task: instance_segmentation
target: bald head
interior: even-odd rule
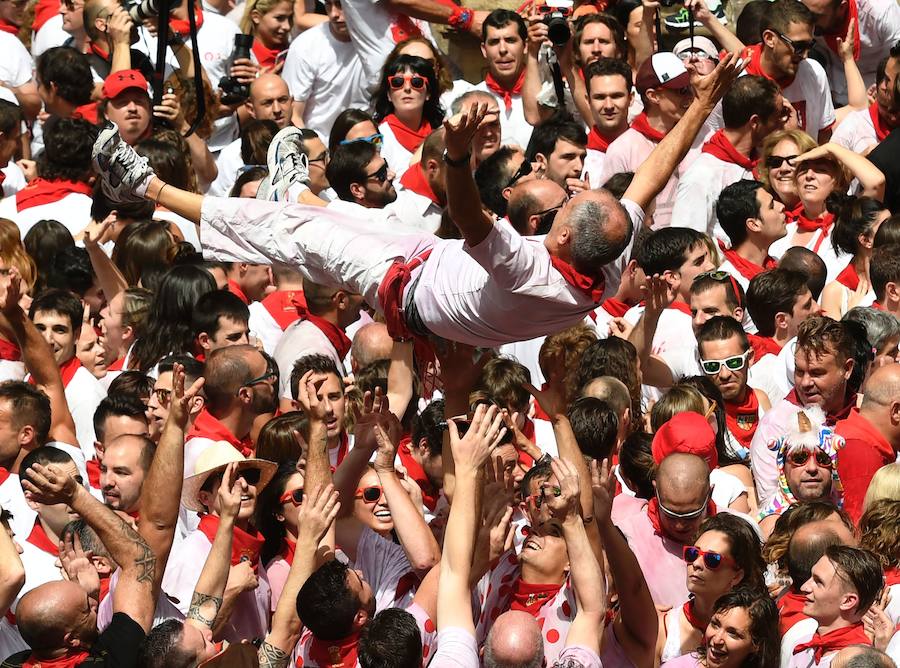
[[[89,644],[92,640],[91,634],[80,628],[78,622],[90,604],[84,591],[78,584],[65,580],[61,580],[44,584],[30,591],[21,598],[16,610],[16,619],[19,630],[24,640],[34,651],[42,653],[65,648],[67,644],[66,635],[71,633]],[[96,638],[96,627],[92,635]],[[94,616],[94,628],[96,624]]]
[[[701,484],[705,487],[709,488],[709,467],[705,460],[693,454],[681,453],[673,453],[662,460],[657,469],[656,482],[661,494],[664,490],[668,493],[682,492],[694,489]]]
[[[253,364],[262,354],[252,345],[242,344],[218,349],[212,352],[206,360],[204,372],[205,381],[204,390],[211,406],[217,407],[226,406],[230,403],[244,383],[253,378]]]
[[[258,120],[273,120],[281,130],[288,125],[291,117],[292,101],[287,84],[279,75],[271,73],[266,73],[261,75],[250,84],[250,96],[247,102],[251,115]]]
[[[830,546],[844,544],[832,525],[819,522],[814,522],[799,527],[791,537],[788,548],[788,571],[796,592],[811,576],[811,570]]]
[[[540,627],[534,617],[524,611],[510,611],[500,615],[493,624],[485,644],[484,661],[485,668],[502,668],[514,666],[524,668],[538,668],[543,665],[544,655],[543,640]]]
[[[631,407],[631,401],[629,391],[626,385],[618,379],[610,376],[601,376],[590,381],[583,389],[582,395],[592,397],[603,400],[611,405],[617,414],[621,414],[625,410]]]
[[[864,411],[889,407],[900,400],[900,364],[888,364],[877,368],[873,371],[866,382],[863,401],[861,406]]]
[[[565,202],[567,195],[564,189],[556,183],[548,179],[536,179],[519,183],[511,189],[508,202],[507,213],[510,222],[519,233],[526,236],[536,234],[541,226],[541,216],[535,215],[558,206]]]
[[[351,348],[351,360],[354,371],[361,369],[376,361],[390,358],[394,340],[389,335],[386,324],[373,322],[365,325],[358,330],[354,336]]]

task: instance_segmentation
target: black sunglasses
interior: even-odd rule
[[[535,233],[537,235],[544,235],[548,234],[552,226],[558,211],[565,205],[569,198],[565,198],[560,204],[545,210],[533,214],[540,216],[540,223],[539,223]]]
[[[389,166],[386,160],[383,165],[375,172],[372,174],[367,174],[367,178],[376,180],[377,182],[382,183],[386,182],[388,178],[388,174]]]
[[[789,165],[798,157],[797,155],[785,156],[773,156],[775,155],[767,157],[765,161],[765,166],[770,169],[779,169],[786,161]]]
[[[791,39],[779,32],[777,35],[784,43],[788,45],[795,54],[806,54],[815,46],[815,40],[807,40],[803,41],[799,40],[796,41]]]
[[[507,183],[505,187],[511,187],[517,183],[522,178],[532,173],[533,171],[533,166],[530,160],[525,159]]]
[[[271,381],[277,381],[279,377],[279,373],[278,368],[274,361],[268,355],[264,355],[267,364],[265,373],[258,377],[250,379],[242,384],[241,388],[251,387],[257,384],[270,382]]]

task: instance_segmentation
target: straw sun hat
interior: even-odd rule
[[[202,452],[196,461],[194,474],[184,480],[181,501],[185,508],[193,511],[202,512],[206,510],[198,498],[201,489],[209,478],[215,474],[224,472],[228,464],[237,462],[237,470],[257,469],[260,473],[260,480],[255,486],[258,494],[271,480],[277,468],[275,463],[260,459],[247,459],[230,444],[224,441],[217,441]]]

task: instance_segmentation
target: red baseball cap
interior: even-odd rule
[[[634,83],[638,92],[643,94],[646,90],[660,88],[677,89],[686,87],[690,85],[690,74],[679,57],[671,52],[657,52],[645,61],[638,70]]]
[[[684,412],[676,415],[660,427],[655,434],[652,441],[651,449],[654,462],[658,465],[668,456],[675,453],[693,454],[705,460],[711,470],[718,466],[718,457],[715,434],[706,419],[700,414],[693,412]]]
[[[103,83],[102,92],[103,97],[107,99],[112,99],[118,96],[125,91],[131,89],[135,89],[140,90],[149,96],[149,89],[147,80],[139,70],[132,69],[132,70],[117,71],[109,75]]]

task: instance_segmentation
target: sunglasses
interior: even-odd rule
[[[546,4],[542,4],[537,8],[539,13],[546,14],[558,13],[565,17],[571,15],[573,11],[571,7],[559,6],[553,6]]]
[[[656,496],[659,508],[664,514],[671,518],[679,520],[691,520],[699,518],[706,512],[710,494],[709,492],[706,499],[698,509],[684,513],[679,513],[666,508],[661,501],[657,491]]]
[[[785,162],[791,167],[791,162],[797,158],[797,155],[785,156],[773,156],[766,157],[765,166],[770,169],[779,169]]]
[[[279,371],[273,360],[266,357],[266,362],[267,366],[264,374],[258,377],[249,380],[242,384],[241,388],[251,387],[257,384],[264,383],[268,383],[272,381],[277,381],[279,377]]]
[[[812,452],[809,448],[799,448],[789,452],[787,457],[789,462],[795,466],[805,466],[809,460],[813,455],[818,466],[830,469],[834,466],[831,457],[824,451],[819,448],[815,448]]]
[[[253,486],[257,485],[259,483],[261,476],[261,470],[254,468],[248,468],[244,469],[239,469],[235,474],[236,478],[243,479],[248,485]],[[224,479],[224,472],[217,475],[220,482]]]
[[[689,564],[693,563],[702,556],[705,567],[711,570],[715,570],[724,564],[729,563],[733,564],[733,561],[728,557],[717,552],[711,551],[705,551],[696,546],[683,546],[683,558],[685,562]]]
[[[525,499],[532,501],[535,505],[536,508],[540,509],[547,497],[547,488],[543,486],[537,494],[530,495]],[[557,497],[561,496],[561,488],[555,486],[548,489],[552,489],[553,496]]]
[[[792,40],[780,32],[776,34],[786,45],[790,47],[794,54],[806,54],[815,46],[815,40],[807,40],[803,41],[799,40]]]
[[[364,142],[369,143],[380,149],[383,143],[383,136],[380,132],[369,136],[353,139],[346,139],[339,142],[340,145],[346,145],[358,142]]]
[[[370,486],[363,488],[358,488],[355,493],[354,499],[361,499],[370,504],[377,503],[383,497],[383,488],[380,486]]]
[[[539,223],[535,233],[537,235],[546,235],[549,231],[559,210],[568,202],[568,196],[560,204],[545,210],[536,213],[540,218],[540,223]]]
[[[407,83],[414,90],[420,91],[426,88],[428,83],[426,78],[420,75],[407,72],[403,74],[396,74],[388,77],[388,84],[392,90],[399,90],[404,88]]]
[[[160,388],[153,389],[153,392],[159,405],[164,408],[168,406],[171,400],[172,394],[172,390]]]
[[[730,371],[736,371],[742,369],[746,364],[750,351],[750,349],[739,355],[717,360],[713,359],[705,360],[701,359],[700,364],[705,374],[714,375],[718,373],[723,365]]]
[[[284,504],[290,502],[295,506],[300,506],[303,500],[304,492],[303,488],[299,488],[284,493],[279,498],[279,504]]]
[[[738,306],[743,307],[741,295],[737,282],[729,272],[717,270],[700,273],[693,280],[693,282],[706,278],[719,282],[727,282],[731,283],[732,289]]]
[[[519,180],[533,172],[533,167],[532,162],[526,159],[521,164],[517,170],[507,183],[505,187],[509,188],[516,184]]]
[[[367,174],[367,179],[373,179],[379,183],[384,184],[388,179],[388,174],[389,166],[386,160],[384,163],[378,170],[371,174]]]

